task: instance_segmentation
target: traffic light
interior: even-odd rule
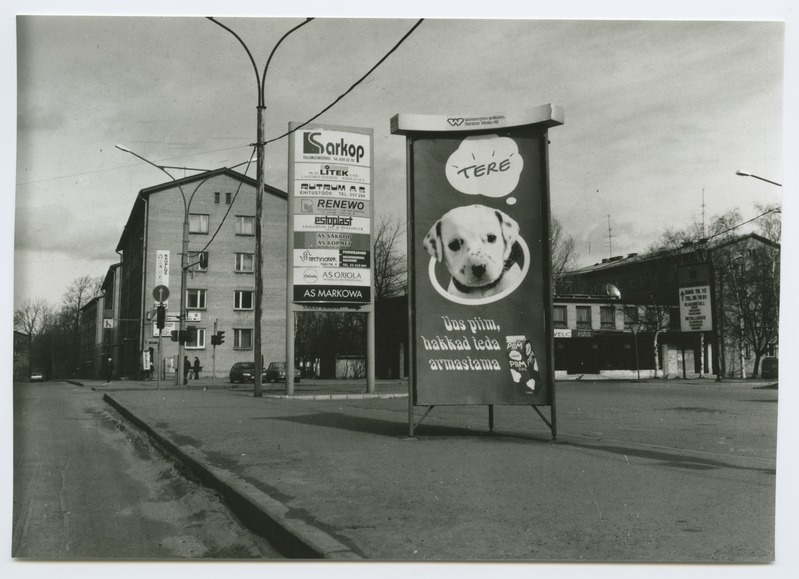
[[[208,253],[206,252],[201,252],[199,255],[199,265],[201,269],[207,269],[208,265]]]
[[[225,332],[223,331],[217,331],[216,336],[216,340],[218,345],[220,345],[224,343],[225,339]]]
[[[178,331],[176,330],[172,330],[171,333],[171,341],[178,341]]]
[[[156,326],[160,331],[165,327],[166,309],[163,305],[158,305],[156,312]]]

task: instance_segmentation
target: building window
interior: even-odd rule
[[[206,309],[206,289],[187,289],[186,296],[186,305],[187,309]]]
[[[220,192],[214,192],[214,203],[218,204],[219,202],[220,204]]]
[[[562,305],[557,305],[553,307],[553,323],[555,328],[567,328],[567,311],[566,306]]]
[[[194,339],[191,341],[187,341],[185,345],[186,349],[205,349],[205,338],[206,330],[203,328],[196,328]]]
[[[226,193],[225,194],[225,203],[228,205],[230,205],[232,201],[232,193],[228,192]]]
[[[209,214],[189,214],[189,233],[207,234],[209,229]]]
[[[235,253],[235,272],[254,272],[254,254],[250,253]]]
[[[615,308],[612,306],[600,306],[600,328],[604,330],[611,330],[615,329]]]
[[[234,292],[235,300],[234,309],[241,310],[248,310],[253,309],[253,291],[247,290],[237,290]]]
[[[235,233],[238,235],[254,235],[255,229],[255,216],[236,216],[236,226]]]
[[[576,320],[578,329],[591,329],[591,306],[576,306]]]
[[[252,329],[233,329],[234,337],[234,349],[253,349],[253,344],[252,335],[253,331]]]
[[[193,265],[194,271],[205,272],[207,271],[207,267],[202,267],[200,264],[201,256],[204,255],[206,264],[207,264],[208,252],[189,252],[189,263],[196,264]]]

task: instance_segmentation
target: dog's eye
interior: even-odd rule
[[[451,251],[457,251],[461,248],[461,244],[460,240],[456,239],[449,242],[448,246]]]
[[[490,243],[492,243],[496,242],[497,238],[497,236],[493,234],[489,234],[487,237],[487,241]]]

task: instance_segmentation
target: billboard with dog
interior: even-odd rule
[[[407,137],[409,206],[409,287],[411,296],[412,402],[417,405],[478,404],[524,404],[536,406],[552,404],[554,376],[551,311],[552,290],[549,238],[550,221],[547,148],[548,128],[562,124],[560,109],[547,105],[512,115],[457,116],[396,115],[392,120],[392,132]]]

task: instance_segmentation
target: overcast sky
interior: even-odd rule
[[[701,218],[703,190],[707,219],[738,206],[746,219],[755,215],[754,203],[779,201],[782,189],[735,173],[740,168],[782,182],[783,23],[719,21],[729,17],[719,10],[715,21],[456,20],[428,19],[359,87],[318,120],[324,123],[375,129],[375,211],[405,217],[405,138],[389,134],[390,116],[400,112],[436,114],[498,114],[550,102],[563,107],[566,124],[549,131],[552,211],[574,238],[583,265],[609,257],[608,215],[614,256],[642,251],[668,227],[681,227]],[[18,92],[15,237],[15,304],[29,297],[59,301],[68,283],[80,275],[102,276],[118,258],[114,250],[138,190],[166,181],[164,174],[113,147],[117,142],[160,164],[210,169],[246,162],[255,138],[256,81],[245,52],[230,34],[202,17],[114,17],[28,16],[17,20]],[[304,121],[325,107],[377,62],[413,26],[415,19],[319,19],[290,36],[277,51],[268,75],[266,125],[267,138],[284,133],[289,121]],[[302,18],[218,18],[244,38],[262,68],[275,42]],[[285,139],[267,146],[267,181],[286,189],[287,151]]]

